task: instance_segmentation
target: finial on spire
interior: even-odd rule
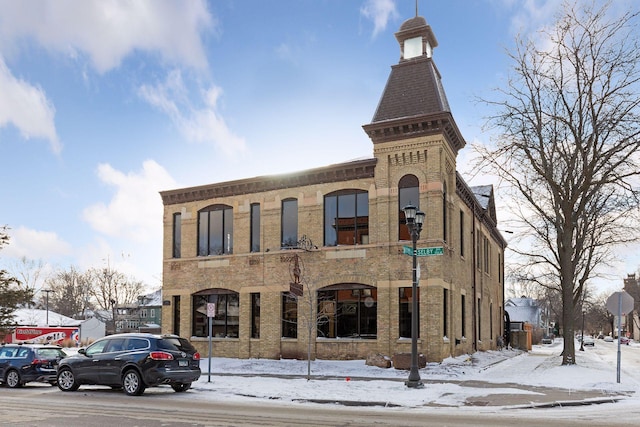
[[[415,11],[416,15],[414,16],[418,17],[418,0],[416,0],[415,3]]]

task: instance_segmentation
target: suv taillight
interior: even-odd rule
[[[149,358],[153,360],[173,360],[174,358],[172,354],[165,352],[158,351],[154,351],[149,354]]]
[[[193,358],[193,360],[200,360],[200,356],[199,352],[195,352],[197,353],[194,353]]]
[[[34,365],[44,364],[48,362],[47,360],[39,359],[34,359],[31,364]]]

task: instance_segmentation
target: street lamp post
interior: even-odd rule
[[[418,369],[417,341],[419,328],[418,309],[418,297],[417,258],[417,241],[421,232],[425,217],[424,212],[420,211],[414,206],[410,204],[403,208],[408,229],[411,236],[413,246],[413,250],[412,259],[413,257],[412,298],[411,331],[411,365],[408,379],[405,383],[406,387],[419,388],[423,386]]]
[[[583,309],[582,314],[582,336],[581,343],[579,351],[584,351],[584,326],[585,312]]]
[[[46,325],[48,328],[49,324],[49,293],[53,291],[50,289],[42,289],[41,291],[46,293],[46,303],[45,301],[46,309]]]

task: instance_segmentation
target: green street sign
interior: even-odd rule
[[[427,248],[416,248],[416,256],[426,256],[443,255],[444,253],[443,247],[431,247]],[[412,247],[407,246],[403,246],[403,254],[409,255],[413,255],[413,251]]]

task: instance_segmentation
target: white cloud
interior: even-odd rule
[[[115,193],[108,204],[97,203],[86,208],[81,216],[96,230],[108,236],[121,238],[138,242],[145,242],[155,239],[162,230],[163,207],[159,191],[175,187],[175,182],[164,168],[152,160],[148,160],[143,163],[142,170],[137,173],[126,174],[107,164],[99,164],[97,174],[101,181],[110,186],[115,188]]]
[[[160,83],[155,86],[147,85],[142,85],[137,93],[147,102],[169,116],[182,134],[188,141],[214,144],[226,154],[245,150],[245,141],[230,130],[217,110],[217,102],[223,90],[213,85],[207,89],[202,90],[200,94],[202,102],[202,107],[195,107],[190,100],[188,90],[183,81],[181,72],[175,69],[167,77],[164,83]]]
[[[373,37],[385,30],[390,19],[399,17],[399,15],[397,11],[395,1],[393,0],[367,0],[360,10],[360,13],[366,18],[372,21],[374,25]]]
[[[34,230],[23,227],[9,230],[10,244],[6,246],[2,249],[2,255],[11,258],[18,259],[24,257],[31,259],[48,259],[53,256],[62,257],[71,254],[71,246],[60,238],[56,233],[52,232]]]
[[[511,33],[518,34],[526,38],[527,35],[533,35],[540,29],[552,22],[555,15],[561,8],[563,0],[527,0],[520,2],[507,1],[507,5],[515,9],[511,20]]]
[[[63,53],[75,59],[81,54],[87,55],[98,72],[103,73],[117,67],[126,56],[137,50],[157,52],[167,61],[184,63],[189,66],[204,69],[208,64],[200,36],[201,31],[215,27],[215,21],[203,0],[184,1],[174,0],[138,0],[134,1],[114,0],[26,0],[20,1],[0,0],[0,49],[10,49],[18,39],[32,38],[47,49]]]
[[[12,124],[17,128],[25,139],[34,138],[42,138],[48,140],[54,153],[61,152],[61,145],[59,141],[54,122],[55,109],[42,89],[14,77],[0,55],[0,103],[0,127]]]

